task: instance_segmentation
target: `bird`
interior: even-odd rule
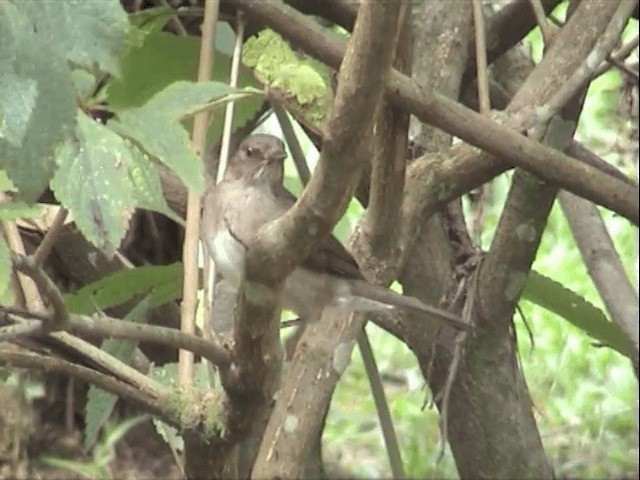
[[[208,190],[204,197],[202,219],[202,238],[220,276],[235,289],[239,289],[244,273],[244,260],[247,246],[261,227],[283,215],[295,204],[297,198],[284,187],[284,161],[287,157],[285,145],[278,137],[266,134],[253,134],[244,139],[228,162],[222,181]],[[324,312],[372,312],[396,309],[421,312],[437,318],[460,330],[469,328],[467,323],[454,314],[426,304],[417,298],[396,293],[384,287],[367,282],[353,257],[333,235],[327,235],[307,258],[302,261],[285,280],[281,298],[281,306],[308,320],[319,318]]]

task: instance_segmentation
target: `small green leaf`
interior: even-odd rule
[[[579,295],[558,282],[534,271],[531,271],[523,289],[522,298],[538,305],[562,317],[599,342],[614,349],[623,355],[630,357],[631,351],[629,340],[621,329],[615,324],[609,321],[603,312]]]
[[[147,265],[129,269],[121,270],[84,287],[73,293],[64,295],[65,304],[71,313],[80,314],[91,314],[97,310],[103,310],[126,302],[136,297],[147,295],[150,308],[164,304],[173,299],[178,298],[181,292],[182,267],[180,263],[175,263],[170,265]]]
[[[135,206],[135,199],[133,187],[129,179],[127,165],[134,162],[129,146],[122,138],[101,124],[79,112],[77,139],[68,141],[58,150],[56,159],[59,168],[51,182],[51,186],[60,202],[69,210],[79,229],[87,239],[110,255],[114,253],[124,235]]]

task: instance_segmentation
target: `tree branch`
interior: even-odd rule
[[[488,177],[477,175],[476,186],[485,182],[512,166],[518,166],[527,170],[544,180],[557,185],[614,211],[629,219],[637,225],[640,220],[637,190],[562,153],[526,138],[510,128],[519,124],[511,120],[502,126],[425,87],[419,87],[412,80],[393,69],[386,81],[387,94],[394,105],[411,113],[421,120],[444,130],[504,160],[493,159],[494,165],[487,165],[487,157],[479,158],[476,151],[470,157],[471,165],[462,167],[492,174]],[[248,15],[265,23],[307,53],[335,68],[340,65],[345,44],[336,36],[293,9],[280,2],[266,2],[256,3],[249,0],[226,0],[245,9]],[[444,204],[461,193],[449,196],[447,191],[441,191]]]

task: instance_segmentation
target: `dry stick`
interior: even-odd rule
[[[140,404],[146,411],[159,416],[175,426],[175,422],[165,414],[161,401],[161,395],[141,392],[138,388],[120,380],[115,379],[105,374],[60,358],[31,353],[16,352],[0,349],[0,360],[16,367],[41,370],[45,372],[54,372],[67,375],[73,378],[78,378],[89,384],[94,384],[105,390],[113,393],[124,399],[129,399]]]
[[[195,334],[195,315],[197,303],[198,277],[198,255],[200,208],[200,194],[190,190],[188,194],[185,236],[183,251],[184,279],[183,290],[183,300],[181,306],[181,332],[188,334]],[[197,80],[202,83],[209,80],[213,62],[215,30],[218,14],[219,0],[206,0],[205,5]],[[201,158],[205,149],[207,127],[209,115],[208,111],[202,111],[195,115],[192,137],[192,147]],[[190,384],[193,378],[194,360],[194,353],[184,350],[179,350],[178,383],[184,385]]]
[[[475,35],[477,74],[479,110],[482,115],[486,115],[490,114],[489,84],[487,64],[486,43],[485,24],[482,9],[482,0],[471,0],[473,8],[474,27]]]
[[[44,329],[47,332],[53,330],[58,330],[64,328],[69,319],[69,313],[63,300],[61,293],[55,284],[42,268],[36,264],[32,258],[17,254],[12,253],[11,258],[14,268],[26,274],[33,279],[39,289],[47,298],[53,309],[53,317],[45,324]]]
[[[35,265],[40,266],[44,260],[50,253],[56,240],[60,233],[67,217],[68,212],[66,208],[60,206],[52,223],[36,250],[32,255],[32,258]]]
[[[215,292],[215,264],[212,262],[209,254],[205,253],[204,277],[206,280],[203,294],[205,305],[204,303],[203,335],[206,339],[213,340],[213,325],[212,310]],[[222,138],[215,182],[220,183],[223,179],[228,161],[231,135],[232,129],[235,100],[226,104]],[[229,84],[232,88],[237,86],[245,24],[244,16],[239,9],[237,12],[237,21],[236,36],[230,72],[230,77]]]
[[[609,69],[611,65],[620,69],[633,77],[638,78],[638,71],[629,70],[629,67],[625,64],[623,62],[640,43],[640,37],[636,35],[633,39],[621,46],[618,50],[607,57],[606,61],[602,63],[594,73],[594,78],[600,76]]]
[[[44,304],[37,287],[35,281],[25,274],[17,273],[18,282],[25,298],[26,306],[29,310],[36,311],[44,311]],[[15,222],[2,222],[2,227],[4,227],[4,235],[11,251],[21,255],[27,255],[17,226]]]
[[[473,7],[473,13],[476,51],[477,77],[479,108],[479,113],[482,115],[490,116],[491,108],[489,89],[489,78],[487,65],[486,32],[484,17],[482,10],[482,0],[471,0]],[[487,195],[487,191],[490,187],[489,183],[480,186],[480,193],[474,208],[471,229],[479,244],[481,239],[481,230],[484,205]]]
[[[542,35],[545,50],[549,48],[553,40],[553,32],[547,20],[545,12],[540,0],[530,0],[531,7]]]

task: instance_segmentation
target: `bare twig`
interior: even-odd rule
[[[132,401],[138,404],[148,412],[159,416],[170,423],[176,425],[175,421],[166,414],[166,409],[161,402],[164,390],[159,391],[154,395],[143,392],[127,383],[91,369],[59,358],[32,353],[17,352],[0,349],[0,360],[16,367],[42,370],[46,372],[54,372],[68,375],[73,378],[77,378],[88,383],[94,384],[105,390],[113,393],[126,400]]]
[[[67,216],[68,212],[64,207],[59,207],[59,208],[53,221],[32,257],[35,265],[39,266],[49,254],[55,242],[61,231]]]
[[[18,254],[12,253],[11,258],[14,268],[26,274],[31,277],[50,303],[53,309],[53,316],[50,321],[45,326],[45,330],[48,331],[63,329],[68,321],[69,314],[62,298],[62,294],[54,283],[44,271],[41,267],[37,266],[33,259]]]
[[[553,32],[546,17],[546,14],[540,0],[529,0],[533,12],[541,32],[545,48],[545,50],[549,48],[553,40]]]
[[[479,111],[482,115],[489,115],[491,108],[489,94],[489,84],[487,64],[486,43],[485,27],[484,16],[482,10],[482,0],[471,0],[473,8],[473,12],[476,50],[475,54],[477,69],[478,97],[480,106]]]
[[[187,214],[183,254],[184,276],[183,298],[181,306],[181,332],[188,334],[195,334],[195,316],[197,301],[198,279],[198,255],[200,204],[200,197],[198,193],[189,190],[187,205]],[[206,0],[205,5],[197,80],[203,82],[209,80],[213,63],[215,30],[218,14],[219,0]],[[209,113],[206,111],[195,114],[192,138],[193,149],[200,156],[204,154]],[[193,354],[185,350],[180,350],[179,357],[178,380],[180,384],[191,384],[193,376]]]

